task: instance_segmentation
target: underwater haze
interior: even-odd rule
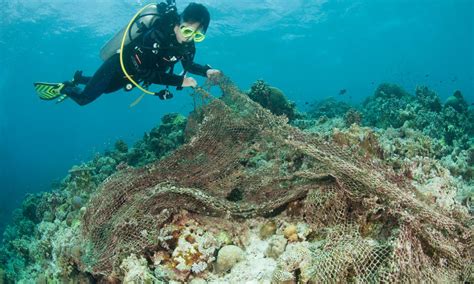
[[[248,1],[206,0],[197,2],[207,5],[211,13],[211,23],[205,41],[197,44],[196,62],[210,65],[221,70],[243,90],[247,90],[258,78],[278,88],[303,112],[311,103],[330,97],[349,103],[359,103],[372,94],[380,83],[387,82],[397,84],[412,94],[417,85],[425,85],[437,93],[443,101],[459,89],[469,104],[474,103],[474,1],[468,0],[286,0]],[[70,100],[57,104],[40,100],[34,92],[33,81],[60,82],[71,79],[75,70],[83,70],[85,75],[91,75],[101,64],[99,50],[116,32],[126,25],[137,10],[150,1],[102,0],[98,1],[86,0],[2,0],[0,6],[0,130],[0,231],[4,228],[14,208],[18,207],[26,194],[51,190],[52,184],[64,178],[72,166],[91,159],[97,153],[113,147],[116,140],[121,139],[130,145],[142,138],[144,133],[160,123],[162,116],[169,112],[189,113],[193,107],[189,91],[174,91],[175,97],[169,101],[162,101],[154,97],[145,97],[142,102],[133,108],[128,107],[140,94],[137,90],[130,93],[122,91],[104,95],[89,105],[81,107]],[[191,1],[176,1],[180,11]],[[201,84],[204,78],[197,78]]]

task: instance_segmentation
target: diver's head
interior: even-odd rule
[[[180,17],[180,24],[176,26],[174,30],[176,35],[177,40],[179,43],[188,42],[192,41],[199,42],[204,40],[206,32],[210,22],[210,16],[209,12],[206,7],[201,4],[194,3],[190,3],[183,11]]]

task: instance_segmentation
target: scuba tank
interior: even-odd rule
[[[125,41],[125,47],[129,44],[142,33],[148,30],[166,18],[173,17],[168,20],[172,23],[179,19],[179,17],[174,0],[167,0],[167,3],[152,4],[148,5],[133,21]],[[115,54],[120,53],[121,43],[128,25],[123,28],[110,40],[100,49],[100,56],[103,61],[105,61]]]

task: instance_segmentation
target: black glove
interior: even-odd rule
[[[162,100],[167,100],[173,98],[173,94],[167,89],[165,89],[155,94]]]

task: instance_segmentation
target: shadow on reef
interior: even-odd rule
[[[210,282],[243,282],[255,279],[274,283],[301,282],[407,282],[417,279],[446,282],[472,281],[472,223],[466,208],[453,201],[452,195],[434,200],[419,193],[416,182],[422,182],[437,166],[440,173],[448,175],[433,159],[436,151],[427,135],[407,127],[405,119],[401,125],[392,109],[379,108],[379,104],[387,104],[408,109],[406,105],[391,100],[409,100],[412,105],[430,109],[436,113],[451,112],[453,103],[438,106],[427,88],[413,99],[394,85],[381,85],[362,108],[347,108],[339,115],[305,121],[300,117],[276,116],[274,106],[281,106],[288,113],[296,113],[289,103],[268,103],[268,98],[257,103],[223,77],[218,83],[223,96],[212,100],[187,118],[176,115],[165,117],[161,126],[153,130],[131,149],[119,141],[114,150],[72,170],[57,191],[28,197],[18,215],[16,226],[7,230],[1,253],[2,273],[12,281],[33,278],[42,283],[65,280],[108,283],[128,282],[155,283],[174,281],[201,283]],[[362,126],[372,121],[370,114],[378,117],[374,122],[388,128],[383,134]],[[440,142],[445,147],[463,147],[463,135],[455,136],[451,144]],[[401,144],[406,137],[423,146],[413,147]],[[404,155],[414,160],[415,164],[400,163]],[[416,160],[421,152],[427,159]],[[459,119],[470,115],[460,112]],[[391,144],[380,143],[386,138]]]

